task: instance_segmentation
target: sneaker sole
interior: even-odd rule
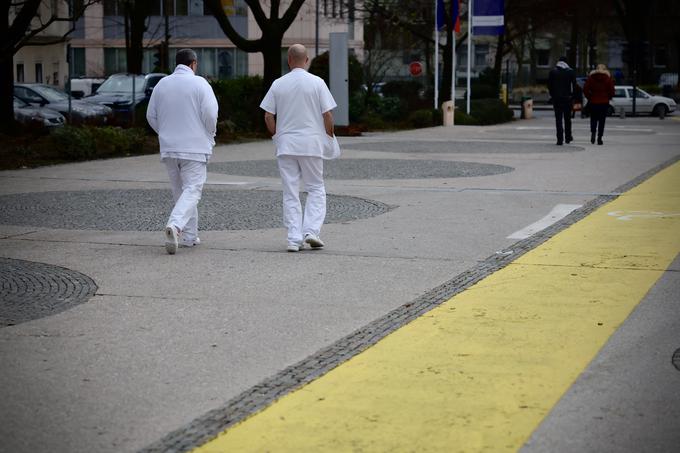
[[[176,253],[178,245],[173,234],[171,227],[166,227],[165,232],[166,241],[165,244],[165,248],[168,254],[172,255]]]
[[[309,247],[316,248],[323,248],[324,246],[323,242],[321,242],[317,240],[312,239],[308,239],[304,241],[311,246]]]

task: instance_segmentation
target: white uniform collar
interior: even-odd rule
[[[195,75],[193,71],[190,67],[183,64],[178,64],[174,70],[174,74],[183,74],[190,73],[191,75]]]

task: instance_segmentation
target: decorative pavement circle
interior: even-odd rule
[[[495,154],[508,153],[522,154],[527,153],[550,153],[584,151],[583,147],[570,145],[559,147],[552,143],[523,143],[503,142],[453,141],[382,141],[380,142],[367,142],[342,145],[343,149],[401,153],[467,153],[478,154],[491,153]]]
[[[514,168],[501,165],[466,162],[427,160],[370,159],[342,159],[324,162],[324,177],[330,179],[343,179],[347,180],[364,179],[416,179],[469,177],[495,175],[514,171]],[[279,177],[278,167],[274,160],[255,160],[251,161],[222,162],[209,164],[208,172],[246,176],[269,177]]]
[[[0,327],[12,326],[20,323],[41,318],[61,312],[87,301],[93,296],[98,288],[94,281],[85,275],[62,267],[28,261],[4,258],[0,258]]]
[[[26,193],[0,196],[0,224],[63,229],[120,231],[159,231],[163,229],[173,205],[170,188],[166,189],[67,191]],[[282,227],[282,193],[278,191],[250,190],[225,190],[205,189],[199,207],[199,229],[204,230],[250,230]],[[377,201],[341,195],[327,195],[327,214],[325,223],[337,223],[373,217],[388,212],[392,207]],[[301,195],[301,202],[305,201],[305,194]]]

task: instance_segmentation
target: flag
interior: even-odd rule
[[[443,0],[437,0],[436,19],[436,26],[437,30],[441,30],[445,25],[445,18],[446,14]],[[460,33],[460,19],[459,15],[460,7],[460,0],[452,0],[451,13],[452,20],[455,25],[455,31]]]
[[[472,19],[474,35],[499,35],[504,33],[504,0],[475,0],[473,4]]]

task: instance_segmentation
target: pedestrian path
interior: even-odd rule
[[[521,447],[534,430],[680,252],[680,163],[676,163],[609,203],[510,264],[437,307],[311,383],[291,393],[195,450],[199,453],[237,451],[515,451]]]

